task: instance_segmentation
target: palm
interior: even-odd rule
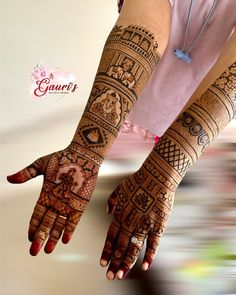
[[[99,166],[91,160],[69,148],[49,155],[37,160],[31,165],[12,176],[8,177],[9,182],[18,183],[24,182],[35,176],[42,174],[44,175],[44,180],[41,192],[30,221],[29,232],[29,238],[32,243],[30,251],[32,255],[37,255],[44,242],[47,240],[45,251],[50,254],[63,233],[62,242],[68,243],[84,211],[87,204],[91,197],[96,182]]]

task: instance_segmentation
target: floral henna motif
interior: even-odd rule
[[[132,267],[139,255],[144,240],[147,239],[146,249],[142,267],[145,270],[149,268],[155,257],[160,241],[165,229],[173,204],[175,191],[190,165],[194,163],[209,144],[235,115],[236,109],[236,95],[235,74],[236,64],[234,63],[216,80],[206,92],[189,107],[189,109],[182,113],[161,138],[138,171],[133,175],[122,181],[112,194],[108,201],[114,216],[112,223],[116,229],[112,231],[108,230],[106,241],[110,244],[105,243],[101,259],[101,265],[106,266],[109,262],[108,273],[108,278],[121,278],[125,276]]]

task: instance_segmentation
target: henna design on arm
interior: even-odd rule
[[[166,164],[176,177],[181,176],[180,181],[186,172],[189,166],[193,164],[200,156],[206,147],[208,147],[211,142],[235,116],[236,108],[236,63],[233,63],[208,89],[202,96],[198,99],[184,112],[177,119],[166,132],[154,149],[154,152],[158,160],[166,163]]]
[[[151,265],[154,260],[160,242],[160,238],[164,232],[173,205],[175,192],[190,165],[195,162],[210,143],[235,115],[236,111],[236,63],[233,63],[211,86],[208,90],[185,111],[176,120],[165,133],[154,147],[148,157],[138,171],[121,182],[109,199],[110,206],[109,207],[114,217],[107,235],[101,258],[101,265],[106,266],[109,264],[107,275],[107,279],[124,278],[137,259],[146,238],[147,240],[146,250],[142,266],[143,270],[147,270]]]
[[[130,111],[149,78],[153,70],[161,58],[157,50],[158,46],[153,34],[148,30],[140,26],[131,25],[126,27],[116,25],[107,39],[92,91],[89,99],[73,140],[73,147],[79,147],[91,151],[101,162],[110,147],[115,139],[126,116]]]
[[[99,168],[103,161],[105,155],[115,139],[126,116],[134,104],[160,58],[157,48],[158,46],[153,34],[148,30],[140,26],[131,25],[124,27],[116,25],[107,39],[89,99],[73,140],[69,146],[63,150],[39,159],[29,166],[8,178],[9,182],[16,183],[21,183],[39,175],[44,174],[44,181],[41,193],[34,210],[29,227],[29,239],[32,243],[30,250],[31,255],[37,255],[45,241],[45,252],[51,253],[62,234],[62,242],[68,243],[83,212],[92,195],[94,189]],[[164,35],[160,36],[160,44],[165,44]]]
[[[32,242],[30,252],[33,256],[37,255],[44,243],[46,242],[45,249],[46,254],[52,252],[61,236],[63,243],[68,243],[92,195],[95,185],[99,169],[99,165],[96,158],[86,152],[80,153],[69,147],[65,149],[41,158],[36,161],[24,169],[13,175],[8,177],[8,180],[13,183],[22,183],[40,174],[44,174],[44,181],[40,195],[35,207],[30,221],[28,235],[30,241]]]

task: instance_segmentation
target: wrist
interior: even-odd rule
[[[84,157],[90,161],[91,161],[99,167],[100,167],[104,159],[104,158],[91,150],[85,146],[73,141],[69,144],[68,148],[74,152],[78,153],[79,154]]]
[[[99,118],[90,112],[86,110],[85,111],[80,121],[75,134],[73,138],[72,142],[75,143],[84,149],[88,151],[88,153],[93,155],[98,158],[100,163],[104,159],[116,138],[118,134],[118,128],[111,125],[106,122],[104,118]]]
[[[147,170],[156,178],[158,182],[162,184],[165,188],[174,193],[179,185],[183,178],[183,176],[178,173],[178,172],[170,163],[165,157],[156,151],[156,144],[154,148],[151,152],[143,164],[146,170]]]

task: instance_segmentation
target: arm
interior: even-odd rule
[[[170,9],[168,0],[151,0],[147,2],[142,0],[126,1],[115,26],[107,39],[89,99],[72,142],[67,148],[41,158],[17,173],[8,177],[8,181],[12,183],[22,183],[43,173],[44,181],[41,193],[31,217],[28,236],[31,243],[30,253],[36,256],[45,242],[45,253],[51,253],[62,235],[62,243],[68,243],[91,197],[96,181],[99,168],[107,152],[114,141],[127,113],[132,109],[133,105],[160,59],[167,43],[169,27]]]
[[[169,2],[165,0],[153,1],[146,2],[140,0],[138,1],[126,1],[123,6],[120,16],[109,36],[106,42],[99,67],[89,99],[72,142],[71,148],[85,148],[96,157],[99,162],[101,162],[114,141],[127,114],[129,113],[148,80],[153,70],[158,63],[163,53],[167,43],[169,28],[169,21],[170,11]]]
[[[142,270],[147,270],[151,265],[154,259],[173,204],[175,191],[180,183],[189,167],[195,163],[204,150],[232,119],[236,112],[236,81],[235,79],[236,67],[235,61],[206,91],[201,97],[197,99],[184,111],[181,114],[160,139],[138,171],[129,177],[122,181],[110,197],[108,202],[110,210],[114,217],[110,226],[101,258],[101,265],[106,266],[109,264],[107,275],[107,279],[123,278],[132,267],[137,259],[146,238],[147,240],[147,245],[142,265]]]

